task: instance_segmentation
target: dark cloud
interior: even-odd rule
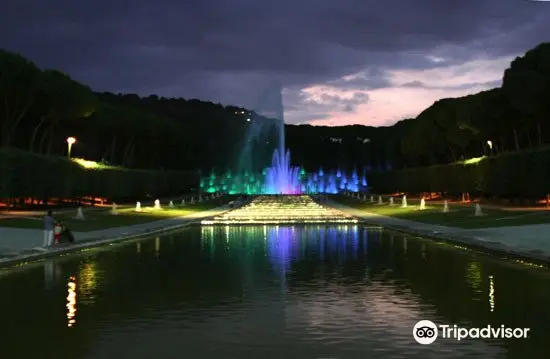
[[[487,82],[465,83],[458,85],[434,86],[420,81],[413,81],[401,84],[399,87],[410,88],[435,89],[456,90],[460,90],[464,89],[485,87],[488,88],[493,88],[501,86],[503,80],[497,80],[495,81]]]
[[[422,0],[409,1],[347,0],[334,1],[294,0],[265,1],[247,0],[159,0],[155,1],[129,0],[78,2],[66,0],[8,0],[0,14],[0,46],[27,56],[41,66],[61,69],[98,90],[123,91],[198,98],[253,107],[255,95],[275,78],[297,96],[293,101],[286,96],[287,108],[304,106],[304,98],[299,89],[314,84],[327,84],[351,91],[371,90],[388,86],[387,70],[395,69],[424,69],[459,64],[479,56],[492,57],[518,54],[547,39],[550,32],[550,4],[516,0],[468,0],[460,1]],[[352,111],[358,103],[340,98],[330,98],[314,104],[305,104],[311,111],[307,117],[319,118],[330,105],[343,111]],[[428,54],[445,60],[440,62],[429,60]],[[353,73],[360,73],[356,78],[341,79]]]

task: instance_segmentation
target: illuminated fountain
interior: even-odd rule
[[[244,206],[207,220],[200,222],[204,225],[256,224],[279,224],[334,223],[358,223],[357,219],[347,215],[337,210],[325,207],[315,202],[307,195],[299,196],[260,196],[256,198],[248,204]]]
[[[367,192],[366,168],[360,176],[355,169],[348,173],[340,169],[326,171],[321,168],[316,171],[306,173],[305,169],[297,166],[292,166],[290,162],[290,150],[286,149],[285,136],[284,109],[280,84],[271,84],[259,97],[253,113],[237,112],[235,114],[242,117],[246,124],[247,131],[243,147],[240,151],[238,165],[222,174],[216,174],[213,170],[209,176],[201,179],[200,186],[202,193],[219,193],[256,195],[269,194],[336,194],[342,192]],[[256,143],[261,143],[261,147],[254,147]],[[272,152],[270,164],[269,156]],[[257,114],[263,118],[255,117]]]
[[[309,173],[299,167],[295,167],[290,164],[290,151],[286,151],[284,156],[280,155],[281,151],[276,149],[272,157],[272,165],[259,173],[253,173],[245,171],[241,173],[235,173],[228,171],[221,175],[217,175],[214,171],[209,176],[202,179],[200,185],[203,192],[210,193],[247,194],[251,195],[272,194],[335,194],[345,192],[356,193],[361,192],[368,193],[367,181],[364,176],[360,177],[355,170],[350,173],[340,170],[326,172],[322,169]]]
[[[265,194],[302,194],[302,188],[300,180],[300,167],[292,167],[290,164],[290,151],[287,150],[286,155],[278,150],[275,150],[273,155],[272,166],[266,170],[265,181]]]

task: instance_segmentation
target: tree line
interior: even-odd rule
[[[253,154],[254,169],[268,164],[277,140],[276,121],[261,116],[248,109],[202,101],[152,96],[143,97],[133,94],[95,93],[87,86],[56,70],[40,69],[31,61],[17,54],[0,49],[0,110],[1,146],[5,149],[14,148],[40,154],[63,156],[67,154],[66,138],[73,135],[78,141],[71,149],[74,156],[130,168],[176,170],[202,170],[204,174],[214,168],[218,173],[242,164],[243,147]],[[504,74],[502,87],[463,97],[439,100],[415,118],[406,119],[388,127],[351,126],[327,127],[304,125],[285,125],[286,143],[292,154],[292,162],[311,171],[320,167],[350,169],[355,166],[375,169],[404,168],[444,164],[485,154],[501,154],[546,145],[550,138],[550,100],[550,43],[543,43],[514,60]]]

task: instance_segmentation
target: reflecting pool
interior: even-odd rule
[[[550,332],[550,277],[548,273],[514,265],[473,253],[386,231],[368,230],[356,225],[330,227],[308,226],[285,227],[253,226],[231,227],[194,227],[173,235],[130,242],[0,272],[0,348],[3,358],[99,359],[104,358],[160,359],[257,358],[358,358],[550,358],[550,348],[547,339]],[[456,325],[467,328],[493,326],[531,328],[527,339],[438,339],[431,345],[420,345],[412,338],[414,324],[423,319],[446,325]]]

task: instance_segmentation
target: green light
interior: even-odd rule
[[[472,158],[457,162],[460,163],[462,163],[464,165],[468,165],[477,164],[482,161],[482,160],[486,158],[486,156],[481,156],[483,157]]]

